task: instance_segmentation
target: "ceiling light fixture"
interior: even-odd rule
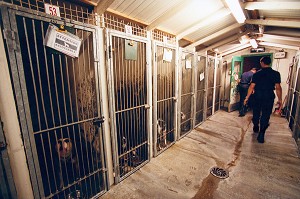
[[[257,48],[258,46],[258,45],[255,39],[250,39],[250,43],[253,48]]]
[[[245,23],[243,22],[247,19],[246,18],[238,0],[225,0],[229,8],[236,19],[238,23]]]

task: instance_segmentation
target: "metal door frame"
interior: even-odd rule
[[[126,174],[121,178],[118,166],[119,165],[118,150],[117,136],[115,111],[115,103],[116,99],[112,92],[109,92],[109,98],[110,122],[110,126],[112,145],[114,175],[115,184],[116,184],[123,180],[136,171],[142,167],[150,161],[151,141],[151,123],[152,125],[151,118],[152,120],[151,114],[152,110],[151,103],[151,97],[152,93],[151,84],[151,61],[148,60],[152,58],[149,55],[151,47],[149,36],[149,34],[147,38],[133,35],[129,35],[125,33],[107,28],[106,33],[107,37],[106,38],[107,46],[107,50],[106,57],[108,65],[107,73],[108,81],[108,87],[109,91],[115,91],[114,84],[114,80],[113,73],[114,75],[113,66],[113,59],[111,55],[112,51],[111,47],[112,43],[112,38],[113,36],[136,41],[141,42],[146,44],[146,69],[147,75],[146,73],[147,91],[147,101],[145,107],[148,105],[146,113],[147,120],[149,121],[147,128],[148,134],[147,132],[148,140],[148,160],[144,162]]]
[[[195,97],[196,99],[195,93],[196,87],[195,82],[196,71],[197,63],[195,58],[196,54],[196,53],[183,48],[179,48],[179,55],[178,80],[179,78],[178,85],[178,103],[177,108],[178,106],[177,117],[178,124],[177,129],[178,134],[177,136],[178,140],[182,138],[194,129],[195,125]],[[191,106],[190,111],[191,109],[191,115],[190,120],[192,120],[191,122],[191,126],[190,130],[181,135],[181,116],[182,88],[182,60],[183,62],[182,58],[183,54],[188,54],[192,55],[192,59],[191,78],[191,85],[192,83],[191,93],[186,93],[186,95],[191,95]]]
[[[298,102],[296,106],[295,113],[295,115],[293,119],[294,120],[293,125],[293,127],[291,128],[293,136],[293,137],[297,143],[298,138],[299,140],[299,135],[296,135],[297,131],[296,133],[297,128],[295,127],[299,124],[297,123],[299,116],[300,118],[300,110],[299,112],[300,106],[300,90],[297,91],[296,89],[297,83],[300,73],[300,55],[298,55],[298,65],[296,67],[298,68],[295,71],[295,80],[293,90],[292,100],[290,114],[289,118],[293,117],[292,116],[292,112],[294,103],[294,97],[298,92]]]
[[[195,92],[195,100],[194,105],[195,103],[194,110],[194,129],[197,125],[198,126],[206,120],[207,101],[207,67],[208,63],[207,59],[207,54],[203,55],[203,54],[196,53],[197,59],[196,57],[196,61],[195,78]],[[205,60],[205,65],[203,69],[204,75],[204,80],[203,78],[204,83],[203,94],[204,92],[203,107],[203,111],[202,115],[203,119],[199,124],[196,124],[197,108],[197,96],[199,89],[198,91],[198,86],[197,82],[200,77],[196,76],[198,75],[198,56],[200,56],[200,61],[202,56],[203,57],[207,60]]]
[[[178,127],[177,129],[178,123],[177,119],[178,101],[178,63],[178,43],[177,41],[177,45],[174,45],[166,43],[159,41],[153,40],[152,43],[152,57],[154,57],[153,62],[153,124],[152,122],[153,128],[153,156],[155,157],[157,156],[166,150],[176,142],[178,133]],[[157,125],[158,120],[157,116],[158,112],[158,108],[157,103],[158,105],[157,94],[157,83],[158,85],[157,76],[157,47],[165,47],[170,49],[175,50],[175,97],[173,97],[174,103],[174,133],[174,142],[170,144],[170,145],[158,152],[156,147],[157,145]]]
[[[99,62],[99,51],[101,44],[97,42],[97,38],[99,35],[100,28],[92,25],[79,23],[71,20],[66,20],[36,11],[29,10],[25,8],[13,6],[5,4],[0,4],[2,18],[5,37],[7,44],[8,58],[12,73],[12,82],[16,100],[18,114],[26,152],[26,156],[28,163],[33,192],[35,198],[45,197],[39,162],[35,143],[34,136],[31,132],[33,132],[32,121],[30,111],[23,66],[22,55],[20,51],[20,42],[18,36],[16,21],[16,15],[20,16],[51,23],[61,24],[71,26],[78,29],[87,30],[93,33],[94,50],[94,61],[95,75],[97,96],[98,112],[103,106],[99,88],[100,84],[99,77]],[[104,193],[103,191],[94,196],[95,197],[102,195],[107,191],[107,178],[106,171],[103,172],[104,182]],[[105,143],[101,143],[104,145],[101,148],[103,157],[102,156],[103,166],[107,169],[105,154],[102,149],[105,145]],[[103,135],[102,136],[102,141],[104,140],[104,128],[102,128]]]
[[[216,53],[215,60],[216,60],[215,65],[215,81],[214,88],[215,86],[214,97],[214,102],[213,115],[216,111],[216,104],[218,103],[218,109],[217,111],[220,110],[221,96],[221,90],[222,84],[221,86],[222,80],[221,82],[222,76],[221,78],[222,72],[222,59],[216,56],[218,55]],[[219,89],[219,94],[218,99],[219,99],[217,103],[216,100],[216,90]],[[219,81],[220,83],[221,84],[217,85],[218,69],[220,73]]]

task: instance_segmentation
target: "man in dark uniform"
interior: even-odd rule
[[[244,106],[244,101],[247,94],[248,89],[250,84],[251,83],[253,74],[256,72],[256,68],[252,68],[250,71],[244,72],[241,76],[241,78],[239,84],[240,101],[239,106],[239,117],[244,117],[247,110],[247,108],[245,104]]]
[[[260,60],[260,64],[262,69],[255,73],[252,78],[252,82],[248,90],[247,96],[244,101],[244,104],[247,104],[249,98],[254,90],[254,101],[255,103],[253,107],[253,116],[252,121],[254,126],[252,130],[256,133],[259,132],[257,139],[259,143],[264,143],[264,138],[265,132],[269,125],[269,121],[272,111],[275,97],[274,90],[275,89],[278,100],[277,104],[281,107],[282,99],[282,89],[280,84],[281,80],[280,73],[274,70],[270,67],[271,61],[270,57],[262,57]]]

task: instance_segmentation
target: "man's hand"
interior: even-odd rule
[[[244,101],[244,105],[247,105],[248,100],[247,96]]]

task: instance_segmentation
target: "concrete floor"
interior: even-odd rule
[[[253,134],[251,119],[253,114],[249,113],[244,117],[237,117],[237,112],[228,113],[223,111],[219,111],[209,119],[156,158],[152,158],[150,162],[132,175],[110,189],[101,199],[144,199],[148,198],[163,199],[188,199],[192,198],[199,199],[257,199],[261,198],[266,199],[300,199],[300,160],[298,156],[297,148],[289,130],[287,121],[283,118],[276,117],[272,117],[270,121],[270,126],[267,130],[264,144],[258,144],[256,138],[257,134]],[[227,169],[229,172],[229,177],[225,179],[219,179],[210,174],[210,168],[217,166]]]

